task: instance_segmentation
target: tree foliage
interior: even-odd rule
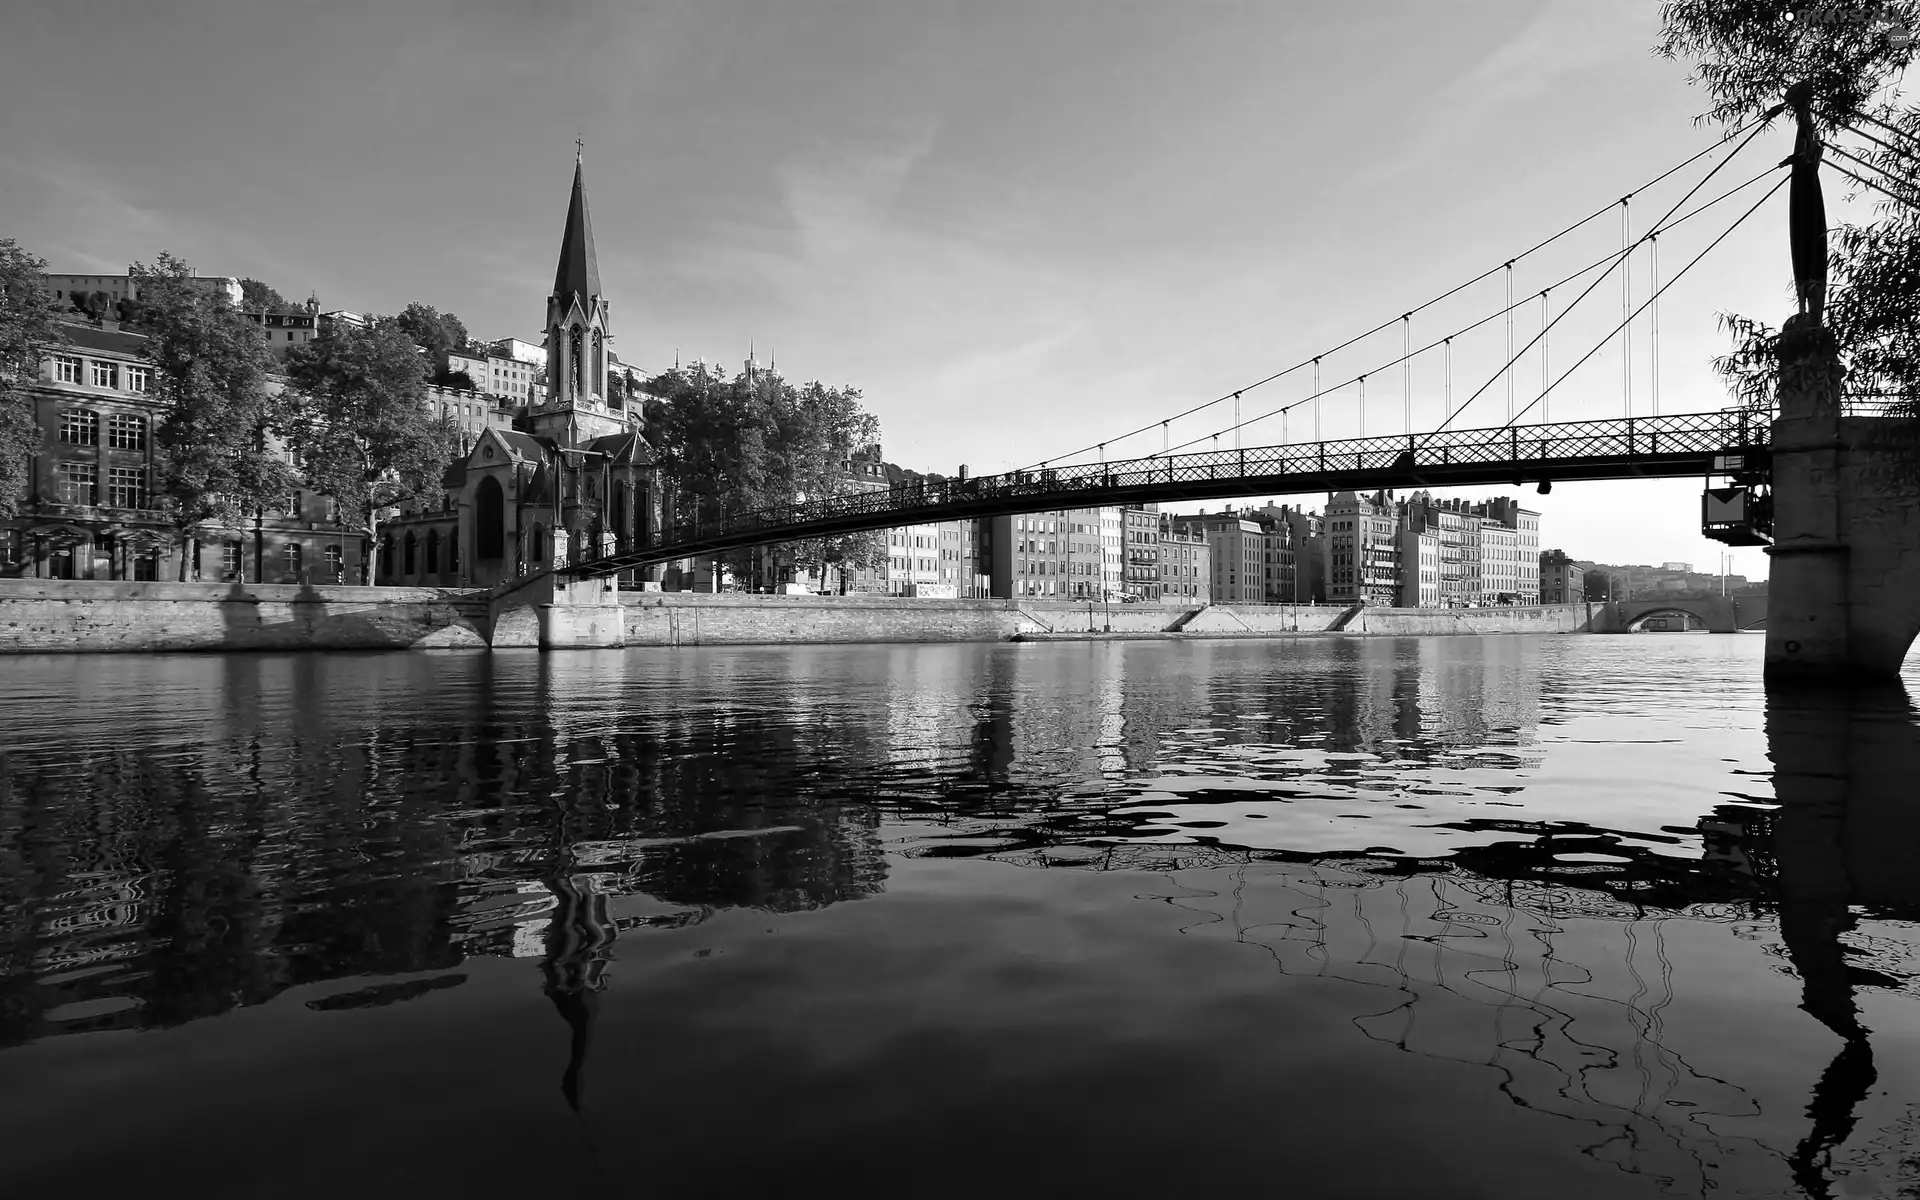
[[[30,461],[40,437],[29,387],[39,374],[45,348],[63,341],[57,321],[58,306],[45,279],[46,262],[19,247],[13,238],[0,239],[0,521],[15,516],[29,486]]]
[[[1694,81],[1705,90],[1710,105],[1702,118],[1730,126],[1765,117],[1780,103],[1786,86],[1810,81],[1822,137],[1854,159],[1829,151],[1821,172],[1828,187],[1838,186],[1877,201],[1872,221],[1840,226],[1832,232],[1825,322],[1838,343],[1847,371],[1844,387],[1848,399],[1879,401],[1894,415],[1920,415],[1920,214],[1912,181],[1920,164],[1920,112],[1903,102],[1894,87],[1920,48],[1920,0],[1666,0],[1658,54],[1692,63]],[[1721,322],[1734,347],[1713,364],[1738,403],[1758,410],[1772,407],[1778,383],[1778,330],[1764,319],[1725,313]],[[1842,169],[1873,182],[1870,188],[1846,177]]]
[[[437,367],[444,368],[449,352],[466,350],[470,343],[468,332],[463,322],[452,312],[443,313],[432,306],[412,301],[394,320],[397,327],[430,356]]]
[[[382,511],[437,492],[446,465],[458,445],[454,423],[431,412],[426,395],[428,371],[412,337],[397,319],[383,317],[365,328],[342,323],[289,352],[285,365],[290,383],[284,428],[307,485],[336,499],[342,523],[362,528],[370,540],[376,537]]]
[[[203,523],[232,525],[284,499],[294,485],[293,473],[273,443],[268,376],[272,361],[258,329],[220,295],[196,284],[189,264],[163,251],[151,267],[136,262],[129,270],[140,290],[146,357],[155,367],[151,393],[165,413],[155,433],[158,487],[184,540]]]
[[[249,312],[283,313],[299,311],[301,307],[289,301],[270,285],[252,278],[242,278],[240,282],[242,293],[241,306]]]
[[[681,516],[706,518],[843,494],[853,487],[845,464],[880,440],[878,419],[863,409],[859,389],[813,382],[797,385],[768,370],[728,377],[718,366],[698,362],[658,375],[646,384],[643,412],[662,473],[680,499]],[[872,566],[885,552],[881,534],[874,532],[776,546],[775,559],[801,567]]]

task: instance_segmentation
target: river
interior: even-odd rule
[[[72,656],[0,659],[0,1194],[160,1192],[208,1197],[564,1194],[1030,1196],[1293,1194],[1329,1196],[1884,1196],[1920,1194],[1920,721],[1905,693],[1764,692],[1758,636],[1646,635],[691,649],[559,653]]]

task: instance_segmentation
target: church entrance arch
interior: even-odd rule
[[[484,561],[496,561],[502,559],[505,551],[504,504],[502,489],[497,479],[490,476],[480,482],[475,491],[475,558]]]

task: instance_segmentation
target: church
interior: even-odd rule
[[[376,584],[487,588],[545,565],[590,559],[630,548],[659,529],[664,507],[655,457],[643,435],[639,394],[632,378],[610,377],[611,340],[610,310],[597,265],[582,164],[577,155],[569,206],[545,322],[546,386],[544,398],[515,414],[512,429],[486,428],[445,473],[439,504],[423,503],[384,524],[375,556]],[[643,581],[659,581],[661,567],[638,573]]]

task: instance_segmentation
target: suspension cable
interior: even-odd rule
[[[1315,442],[1323,441],[1321,425],[1321,359],[1318,355],[1313,358],[1313,390],[1312,398]]]
[[[1853,154],[1840,147],[1828,142],[1822,142],[1823,148],[1851,161],[1866,170],[1878,173],[1886,181],[1912,189],[1920,189],[1920,184],[1888,168],[1880,166]],[[1836,170],[1842,170],[1837,163],[1832,163]],[[1850,173],[1850,177],[1858,178]]]
[[[1413,430],[1411,407],[1410,370],[1411,346],[1411,312],[1402,316],[1403,348],[1401,363],[1401,376],[1403,399],[1403,417],[1406,432],[1411,434]]]
[[[1920,158],[1920,150],[1910,146],[1900,146],[1850,124],[1843,120],[1837,120],[1836,124],[1852,133],[1876,144],[1893,153],[1911,158]]]
[[[1723,160],[1719,163],[1704,177],[1678,202],[1650,228],[1649,233],[1656,232],[1662,229],[1672,227],[1667,223],[1677,209],[1685,204],[1687,200],[1709,181],[1748,145],[1765,127],[1765,124],[1755,127],[1735,150],[1734,154]],[[1497,376],[1490,377],[1487,383],[1483,385],[1458,408],[1446,418],[1436,430],[1436,432],[1443,430],[1449,425],[1455,417],[1481,395]],[[1554,319],[1556,323],[1564,318],[1574,307],[1597,287],[1605,278],[1604,274],[1597,278],[1575,298],[1573,302],[1564,308],[1559,316]],[[1624,261],[1624,253],[1614,258],[1615,267]],[[1780,166],[1776,166],[1761,173],[1756,179],[1762,177],[1774,170],[1778,170]],[[1703,211],[1708,205],[1694,211]],[[1547,331],[1543,330],[1540,336],[1544,336]],[[1531,347],[1531,342],[1528,347],[1523,347],[1523,351]],[[1742,183],[1741,189],[1748,185]],[[1609,272],[1614,268],[1609,268]],[[1784,163],[1779,165],[1783,167]]]
[[[1729,130],[1718,140],[1640,186],[1640,192],[1653,187],[1720,149],[1744,130],[1749,135],[1682,199],[1682,203],[1740,152],[1766,125],[1768,117],[1750,120]],[[1322,352],[1313,359],[1294,364],[1243,386],[1240,391],[1252,390],[1282,378],[1329,354],[1336,353],[1392,326],[1389,320]],[[1614,205],[1609,203],[1517,254],[1507,261],[1518,262],[1573,233],[1606,214]],[[1491,276],[1503,266],[1495,266],[1409,310],[1416,314],[1456,295]],[[1167,421],[1181,419],[1230,399],[1233,393],[1226,393],[1173,414]],[[1107,439],[1116,443],[1150,430],[1154,425],[1150,424]],[[1069,460],[1094,448],[1090,445],[1065,454],[1052,456],[1047,461]],[[1035,469],[1030,463],[1021,470]]]
[[[1911,207],[1920,206],[1920,199],[1913,195],[1900,195],[1879,184],[1864,178],[1843,166],[1836,163],[1828,163],[1835,171],[1860,184],[1879,192],[1895,202]]]
[[[1513,264],[1510,260],[1506,265],[1506,299],[1505,318],[1508,365],[1505,373],[1507,409],[1510,418],[1514,410],[1513,349],[1514,326],[1513,319]]]
[[[1784,176],[1744,213],[1690,260],[1662,287],[1662,291],[1676,283],[1695,265],[1719,245],[1774,195],[1790,181]],[[1635,316],[1652,304],[1658,293],[1636,310],[1555,380],[1541,397],[1516,414],[1516,419],[1542,400],[1545,396],[1596,354],[1615,336],[1622,334]],[[1511,419],[1502,428],[1510,427],[1513,423]]]
[[[1630,419],[1633,415],[1632,396],[1631,334],[1630,317],[1632,312],[1631,285],[1631,251],[1634,246],[1630,231],[1630,203],[1632,196],[1628,195],[1621,200],[1621,230],[1624,260],[1621,272],[1622,317],[1629,323],[1621,339],[1623,366],[1623,397],[1625,416]]]
[[[1849,118],[1859,118],[1901,137],[1920,142],[1920,135],[1875,117],[1863,110],[1845,110],[1835,107],[1825,107],[1826,114],[1837,123],[1850,127]],[[1855,128],[1854,132],[1869,136]]]
[[[1338,392],[1358,379],[1351,376],[1325,387],[1320,386],[1320,356],[1311,361],[1315,371],[1315,387],[1313,395],[1245,419],[1244,424],[1251,425],[1279,413],[1309,402],[1314,403],[1316,411],[1316,441],[1321,440],[1318,424],[1320,399]],[[1610,268],[1593,281],[1551,324],[1556,324],[1619,264],[1622,253],[1616,249],[1548,285],[1548,290],[1565,286],[1602,267]],[[1710,200],[1658,227],[1663,231],[1673,229],[1705,213],[1774,173],[1779,167],[1769,166]],[[1504,310],[1497,310],[1456,329],[1445,338],[1438,338],[1414,350],[1415,357],[1446,345],[1451,339],[1479,329],[1500,318]],[[1162,455],[1181,451],[1207,441],[1210,434],[1203,433],[1162,451]],[[1474,396],[1476,397],[1501,376],[1497,370]],[[1522,355],[1546,333],[1541,334],[1521,348]],[[1368,375],[1377,372],[1397,359],[1368,369]]]
[[[1540,343],[1541,347],[1542,389],[1539,398],[1544,401],[1550,386],[1550,358],[1547,332],[1550,328],[1551,303],[1548,290],[1542,290],[1539,296],[1541,303],[1541,326]],[[1542,422],[1547,422],[1549,418],[1549,409],[1543,402],[1542,409]]]
[[[1651,299],[1650,304],[1650,400],[1651,414],[1656,417],[1660,414],[1659,401],[1660,372],[1659,367],[1659,318],[1658,299],[1661,288],[1659,274],[1657,233],[1649,237]]]

